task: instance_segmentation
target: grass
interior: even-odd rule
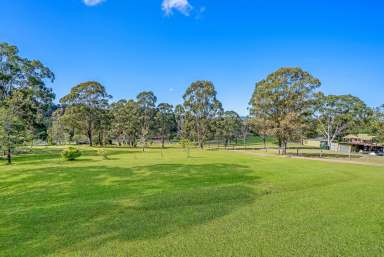
[[[36,148],[33,153],[16,157],[13,166],[0,165],[0,256],[220,256],[384,256],[384,169],[379,167],[249,155],[238,152],[192,150],[190,159],[183,150],[175,148],[164,150],[150,149],[145,152],[128,149],[109,149],[109,161],[97,155],[96,149],[83,148],[84,154],[78,161],[66,162],[60,159],[60,148]]]

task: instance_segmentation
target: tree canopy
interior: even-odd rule
[[[153,92],[151,91],[146,91],[139,93],[137,97],[136,97],[140,112],[140,128],[141,142],[143,146],[143,152],[147,144],[148,137],[150,134],[153,128],[154,124],[154,120],[156,112],[156,106],[157,98]]]
[[[88,81],[75,86],[71,90],[69,94],[60,99],[60,103],[66,108],[65,115],[73,127],[77,128],[78,130],[87,135],[90,147],[93,145],[93,138],[94,132],[98,124],[100,124],[105,114],[105,111],[108,107],[108,102],[111,97],[106,91],[105,87],[99,83],[94,81]]]
[[[252,97],[250,101],[251,109],[251,114],[255,119],[259,119],[265,121],[264,125],[270,134],[274,135],[278,140],[280,146],[284,146],[284,151],[289,140],[297,139],[305,128],[305,120],[313,111],[313,106],[316,95],[316,90],[321,84],[319,80],[300,68],[282,68],[267,76],[267,78],[257,83]]]
[[[53,104],[53,100],[55,96],[50,88],[46,87],[46,81],[54,82],[54,74],[38,60],[31,60],[19,56],[19,52],[17,47],[4,43],[0,43],[0,109],[1,114],[0,133],[0,145],[8,151],[8,162],[11,163],[11,152],[15,145],[28,141],[32,142],[35,137],[39,137],[46,138],[46,130],[49,122],[47,121]]]
[[[222,112],[222,106],[221,102],[217,98],[217,93],[214,86],[212,82],[200,80],[193,83],[189,86],[183,96],[184,102],[184,107],[187,114],[192,120],[193,128],[195,132],[195,138],[200,148],[203,148],[209,132],[212,122],[216,116]]]
[[[318,125],[319,131],[327,140],[329,146],[337,138],[344,135],[348,132],[355,132],[353,127],[362,127],[362,123],[366,125],[365,122],[370,114],[370,110],[362,100],[357,97],[350,95],[328,95],[320,94],[318,100],[318,106],[315,114]]]

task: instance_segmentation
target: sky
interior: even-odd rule
[[[88,80],[96,80],[102,83],[115,100],[135,98],[138,93],[144,90],[152,90],[157,96],[159,102],[180,103],[186,88],[195,80],[209,80],[213,82],[225,109],[237,111],[240,115],[246,115],[248,104],[256,83],[280,67],[300,67],[321,80],[322,84],[321,90],[328,94],[352,94],[361,98],[370,106],[378,106],[384,103],[384,1],[362,0],[314,1],[304,0],[101,0],[0,0],[1,13],[0,42],[7,42],[18,47],[23,57],[40,60],[56,74],[55,82],[48,85],[54,89],[58,99],[68,93],[72,86]]]

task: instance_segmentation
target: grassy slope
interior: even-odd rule
[[[37,155],[19,157],[14,166],[0,166],[0,256],[371,256],[384,256],[384,250],[384,185],[384,168],[301,160],[252,156],[239,153],[193,151],[190,159],[180,148],[163,151],[152,149],[145,153],[126,149],[114,150],[110,160],[103,160],[89,152],[77,162],[63,162],[51,149]]]

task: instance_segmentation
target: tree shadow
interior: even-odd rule
[[[57,160],[58,161],[62,160],[61,153],[63,149],[56,148],[58,149],[35,149],[30,152],[20,154],[13,156],[13,163],[19,166],[28,165],[45,162],[49,162],[53,160]],[[98,152],[97,154],[97,149],[91,149],[83,150],[85,149],[80,149],[82,156],[75,161],[91,161],[90,157],[99,157]],[[128,154],[140,153],[140,151],[129,150],[119,149],[115,149],[112,151],[108,152],[108,156],[112,156]],[[117,160],[117,158],[109,158],[112,160]]]
[[[222,217],[248,204],[258,197],[268,192],[258,191],[248,185],[257,184],[260,178],[252,174],[252,170],[243,165],[213,163],[192,165],[180,164],[166,164],[139,166],[127,168],[103,166],[75,167],[54,167],[21,171],[10,179],[0,177],[0,191],[2,219],[0,221],[1,233],[7,236],[0,240],[0,248],[4,250],[6,256],[38,256],[43,253],[48,254],[71,247],[91,249],[109,241],[120,240],[126,241],[159,238],[180,230],[203,224]]]

